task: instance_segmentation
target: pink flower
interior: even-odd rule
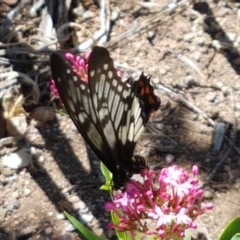
[[[74,70],[81,79],[82,80],[86,82],[88,82],[88,77],[87,72],[88,74],[88,60],[89,62],[90,53],[86,53],[84,57],[78,56],[79,55],[74,55],[70,53],[66,53],[65,56],[70,62],[72,65],[73,70]]]
[[[120,223],[118,224],[111,223],[109,226],[115,228],[119,231],[129,231],[133,235],[135,231],[141,232],[154,237],[164,239],[168,239],[172,236],[176,235],[180,237],[184,237],[184,231],[188,228],[196,228],[195,219],[206,211],[212,209],[213,205],[211,204],[204,205],[202,202],[203,192],[198,185],[198,181],[197,177],[198,171],[197,165],[192,168],[192,177],[183,169],[176,166],[172,166],[161,170],[157,175],[151,170],[144,170],[140,173],[143,178],[143,183],[131,179],[127,184],[124,191],[118,191],[115,195],[112,202],[106,204],[105,209],[108,211],[113,211],[119,218]]]
[[[87,73],[88,69],[88,62],[90,54],[91,53],[86,53],[84,57],[78,56],[79,55],[74,55],[70,53],[66,53],[65,56],[69,61],[72,65],[72,68],[77,74],[82,81],[88,82],[88,77]],[[55,97],[59,98],[59,94],[54,80],[52,78],[50,85],[50,90]]]
[[[84,57],[82,57],[78,55],[74,55],[71,53],[66,53],[65,56],[69,61],[72,66],[73,71],[75,71],[81,80],[87,83],[88,81],[88,66],[89,58],[91,53],[89,52],[87,53],[86,53]],[[55,82],[52,78],[50,85],[50,91],[52,92],[55,97],[59,98],[59,94],[55,84]],[[120,78],[122,75],[122,71],[118,70],[117,69],[117,74]]]
[[[50,90],[54,96],[58,98],[59,96],[59,94],[55,84],[55,80],[54,82],[53,78],[50,82]]]

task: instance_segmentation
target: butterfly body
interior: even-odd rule
[[[160,102],[159,98],[153,94],[153,88],[150,84],[150,78],[141,73],[139,80],[131,83],[123,82],[118,75],[108,51],[104,48],[100,47],[94,47],[88,62],[87,75],[87,79],[83,79],[80,75],[77,69],[73,67],[72,63],[62,55],[55,53],[51,55],[51,66],[53,78],[56,84],[60,97],[63,102],[65,107],[78,130],[97,156],[107,167],[112,172],[113,176],[114,188],[117,189],[124,185],[127,180],[135,173],[139,173],[141,169],[146,168],[148,163],[140,156],[132,157],[136,143],[146,124],[152,112],[158,109]]]

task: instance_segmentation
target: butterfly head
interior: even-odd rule
[[[147,169],[149,168],[148,163],[145,158],[139,155],[134,155],[129,162],[129,164],[126,169],[122,168],[118,168],[118,173],[113,175],[113,180],[114,184],[113,188],[116,189],[120,189],[125,187],[125,185],[131,178],[134,174],[139,174],[142,170]]]

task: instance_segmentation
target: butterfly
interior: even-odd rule
[[[154,93],[153,87],[150,83],[150,77],[146,76],[142,73],[137,81],[132,81],[130,77],[125,83],[118,74],[108,50],[102,47],[95,46],[90,55],[86,71],[86,77],[82,77],[81,70],[78,69],[73,61],[62,54],[54,52],[51,56],[51,64],[52,76],[54,80],[61,99],[69,115],[80,133],[96,155],[105,165],[113,175],[113,188],[118,189],[124,186],[127,181],[131,178],[133,174],[138,173],[143,169],[149,167],[144,158],[140,156],[133,156],[135,146],[149,119],[152,113],[158,109],[160,105],[160,100]],[[74,60],[79,58],[73,55]]]

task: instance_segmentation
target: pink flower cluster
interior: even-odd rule
[[[88,68],[88,63],[90,55],[90,52],[87,52],[84,57],[82,57],[78,55],[74,55],[70,53],[66,53],[65,56],[70,62],[72,65],[73,70],[75,71],[80,78],[82,80],[86,82],[88,81],[88,74],[87,76]]]
[[[65,56],[69,61],[72,65],[72,69],[79,75],[80,79],[86,82],[88,81],[88,77],[87,73],[88,69],[88,62],[90,54],[90,52],[88,53],[86,53],[84,57],[78,56],[79,55],[74,55],[70,53],[66,53]],[[59,94],[54,80],[52,79],[50,82],[50,90],[55,97],[59,98]]]
[[[142,171],[143,183],[132,179],[127,183],[124,191],[118,191],[111,202],[106,203],[105,208],[108,211],[112,211],[119,219],[119,224],[110,223],[109,228],[115,228],[119,231],[129,231],[133,235],[135,231],[163,239],[169,239],[173,236],[176,235],[180,237],[184,237],[184,231],[189,228],[196,228],[194,221],[196,217],[202,214],[207,210],[212,209],[213,205],[209,203],[205,205],[202,202],[203,194],[203,190],[198,187],[198,181],[197,177],[198,171],[198,167],[194,166],[192,170],[193,175],[191,178],[184,169],[180,168],[175,165],[161,170],[157,177],[152,170],[146,170]]]

